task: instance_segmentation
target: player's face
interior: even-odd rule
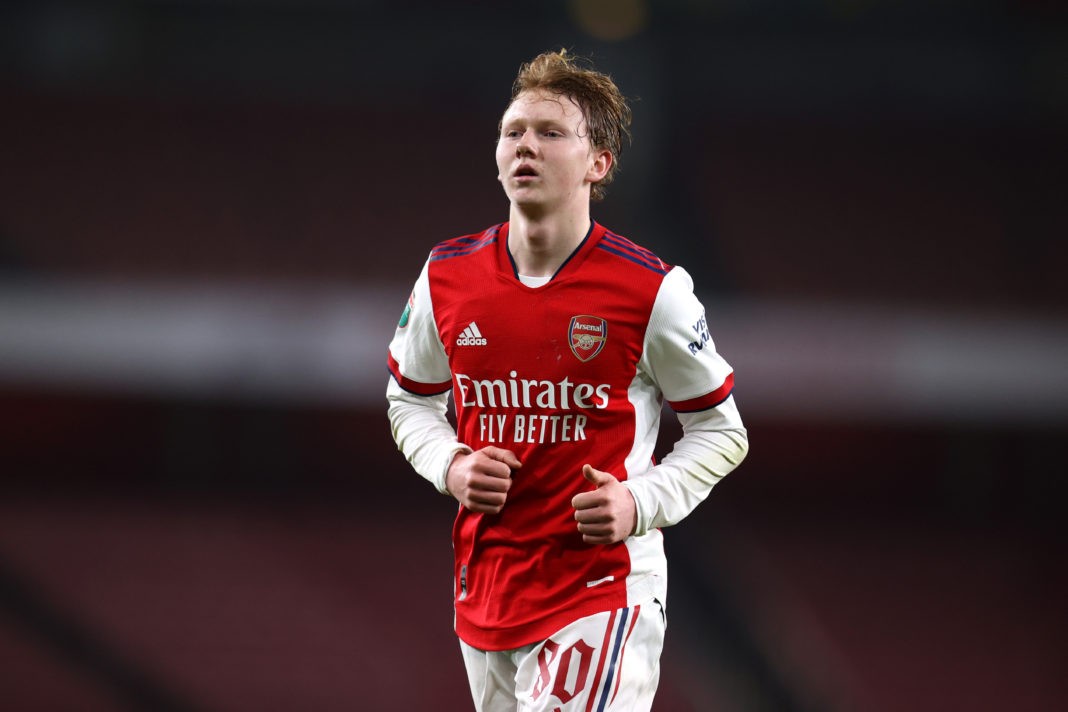
[[[514,204],[525,207],[539,206],[550,209],[577,201],[589,202],[589,185],[603,178],[613,160],[610,151],[595,151],[589,141],[587,127],[580,108],[570,98],[539,90],[521,92],[503,116],[496,154],[500,180],[508,197]]]

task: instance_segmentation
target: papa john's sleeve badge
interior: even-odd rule
[[[587,362],[594,358],[603,350],[607,337],[607,323],[603,318],[587,315],[576,315],[571,318],[569,328],[569,344],[572,352],[581,362]]]

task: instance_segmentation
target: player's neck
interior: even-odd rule
[[[571,214],[555,213],[551,215],[533,217],[513,207],[510,213],[508,247],[519,274],[533,277],[552,276],[581,243],[588,233],[592,223],[588,210]]]

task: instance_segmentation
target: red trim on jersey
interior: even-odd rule
[[[426,384],[406,378],[400,371],[400,367],[398,363],[391,353],[388,356],[388,366],[391,373],[398,383],[403,389],[416,395],[427,396],[438,395],[451,389],[451,381],[431,384]]]
[[[669,401],[669,405],[677,413],[695,412],[709,409],[717,406],[730,396],[734,385],[734,376],[731,372],[720,387],[710,393],[692,399],[681,401]]]

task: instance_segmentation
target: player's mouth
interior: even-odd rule
[[[513,178],[521,182],[525,182],[528,180],[539,177],[537,171],[531,166],[527,164],[520,164],[513,172]]]

